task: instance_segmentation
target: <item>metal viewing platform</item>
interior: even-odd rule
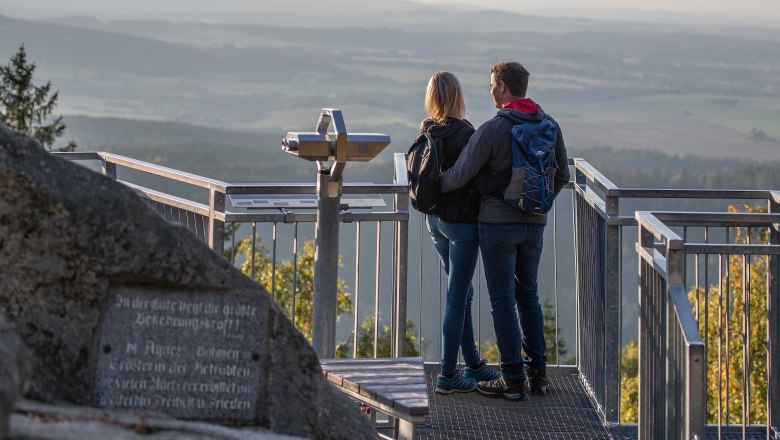
[[[550,394],[517,403],[475,393],[438,395],[433,392],[438,367],[442,312],[446,286],[421,216],[409,207],[404,153],[393,154],[392,184],[333,184],[347,160],[363,161],[378,150],[365,147],[365,140],[327,134],[322,122],[317,126],[323,152],[337,145],[349,146],[328,171],[332,180],[308,184],[228,183],[109,153],[60,153],[66,159],[100,162],[104,174],[119,181],[118,169],[126,168],[203,190],[198,202],[143,186],[140,181],[125,182],[166,220],[183,225],[253,278],[257,272],[254,256],[259,249],[267,253],[267,270],[275,273],[284,261],[292,267],[292,287],[284,292],[274,283],[267,290],[295,322],[299,255],[318,221],[318,213],[296,207],[313,205],[311,197],[329,198],[331,219],[340,233],[330,238],[337,250],[329,277],[347,280],[353,308],[338,325],[343,336],[334,337],[336,315],[319,315],[321,328],[327,330],[316,345],[321,352],[356,358],[422,356],[428,391],[428,413],[413,423],[415,439],[780,439],[780,191],[626,188],[617,186],[583,159],[570,159],[573,180],[556,200],[545,234],[543,300],[549,301],[551,336],[548,343]],[[483,352],[493,338],[487,289],[480,269],[474,276],[474,332]],[[637,341],[633,366],[625,365],[622,353],[629,339]],[[303,158],[308,138],[298,136],[287,148]],[[632,396],[635,421],[625,413],[620,400]],[[729,205],[753,207],[747,212],[726,212]],[[237,255],[237,233],[246,254]],[[311,156],[318,161],[326,157],[318,150]],[[335,267],[343,255],[344,268]]]

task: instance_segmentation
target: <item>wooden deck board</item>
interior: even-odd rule
[[[360,359],[329,359],[321,361],[321,365],[327,380],[347,391],[354,397],[359,398],[370,405],[392,409],[393,415],[412,420],[416,420],[428,413],[429,401],[424,366],[421,358],[362,358]]]

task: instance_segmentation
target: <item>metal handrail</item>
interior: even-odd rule
[[[762,199],[769,199],[771,196],[771,191],[763,190],[732,190],[710,189],[677,189],[673,188],[665,189],[637,188],[618,188],[611,191],[608,195],[625,198],[680,198],[703,199],[731,199],[735,200],[740,199],[753,199],[757,200]]]
[[[228,184],[224,182],[154,164],[120,155],[111,153],[98,152],[97,154],[104,162],[125,167],[131,169],[166,178],[176,181],[207,189],[212,189],[220,192],[225,193],[225,189]]]

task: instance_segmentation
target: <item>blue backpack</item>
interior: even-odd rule
[[[550,118],[545,117],[541,121],[524,123],[513,126],[511,130],[512,142],[512,176],[508,185],[501,190],[504,202],[513,207],[529,213],[538,214],[545,214],[551,209],[554,197],[553,182],[556,170],[555,157],[555,146],[558,134],[556,126]]]

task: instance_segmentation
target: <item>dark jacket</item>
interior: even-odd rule
[[[532,101],[528,100],[537,109],[532,114],[508,108],[500,109],[498,114],[480,126],[470,139],[455,165],[442,175],[440,183],[442,192],[446,193],[469,183],[480,172],[506,176],[506,184],[509,177],[507,170],[511,169],[512,159],[511,127],[524,122],[535,122],[547,117],[554,123],[558,131],[555,149],[556,172],[554,186],[556,196],[570,178],[567,153],[560,128],[556,122]],[[498,224],[514,224],[519,223],[546,224],[548,215],[526,213],[504,203],[498,195],[488,194],[483,197],[478,222]]]
[[[454,165],[475,129],[468,121],[449,117],[440,125],[429,119],[422,122],[421,132],[427,132],[434,137],[442,139],[443,147],[442,172],[447,170]],[[444,195],[438,215],[443,221],[453,223],[476,223],[478,219],[480,196],[472,181],[467,181],[461,188]]]

